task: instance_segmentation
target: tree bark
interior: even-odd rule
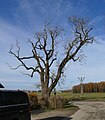
[[[50,95],[47,87],[46,86],[42,86],[41,95],[42,93],[41,97],[42,105],[43,108],[47,107],[48,109],[49,105],[49,99]]]

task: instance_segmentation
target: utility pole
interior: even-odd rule
[[[78,78],[80,82],[80,88],[81,86],[80,90],[81,88],[81,94],[83,94],[83,80],[86,78],[82,76],[80,77],[78,77]]]

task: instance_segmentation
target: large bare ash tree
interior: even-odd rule
[[[57,84],[60,80],[61,77],[64,72],[64,69],[68,62],[73,61],[77,61],[81,59],[81,55],[80,51],[83,46],[93,43],[93,37],[91,34],[92,29],[89,25],[87,20],[80,18],[73,17],[69,19],[72,25],[71,29],[72,29],[71,35],[72,34],[70,39],[64,40],[67,38],[62,36],[64,31],[58,27],[52,27],[48,25],[45,26],[41,32],[36,32],[35,35],[35,41],[29,40],[29,44],[31,45],[32,53],[28,56],[21,56],[20,53],[20,47],[17,41],[17,44],[16,42],[17,49],[16,53],[13,48],[13,47],[10,48],[9,53],[13,55],[20,63],[20,65],[16,66],[17,67],[13,69],[19,69],[17,68],[24,67],[28,72],[30,77],[33,77],[35,73],[39,73],[38,74],[40,77],[41,88],[42,96],[47,101],[52,91]],[[55,64],[56,66],[56,61],[58,60],[58,56],[60,52],[63,52],[62,56],[60,57],[59,64],[58,63],[55,70],[54,68]],[[26,60],[30,62],[31,58],[32,59],[36,62],[33,62],[33,66],[30,66],[27,64]],[[58,45],[62,45],[60,46],[65,48],[63,49],[57,49],[59,50],[57,55],[56,47],[61,47]],[[63,42],[65,42],[64,46],[59,43],[61,43],[60,41],[62,37]]]

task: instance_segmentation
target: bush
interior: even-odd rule
[[[38,103],[38,101],[37,94],[34,92],[29,92],[28,95],[30,104],[32,109],[35,109],[40,107]]]
[[[52,109],[62,109],[63,105],[63,99],[59,96],[54,96],[49,99],[50,107]]]
[[[41,108],[44,109],[49,108],[50,104],[48,99],[47,101],[46,99],[42,97],[42,98],[39,99],[39,103]]]

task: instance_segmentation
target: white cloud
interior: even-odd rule
[[[96,27],[98,23],[99,26],[100,22],[102,22],[105,20],[105,16],[104,15],[100,15],[95,17],[90,21],[90,25],[94,26],[95,27]]]

